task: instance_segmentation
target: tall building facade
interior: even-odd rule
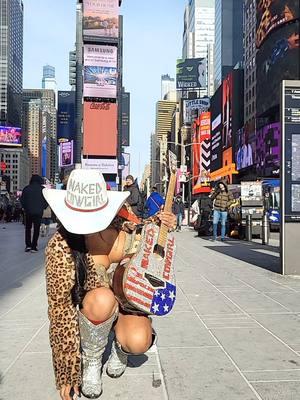
[[[166,159],[168,147],[168,138],[172,129],[177,106],[177,102],[171,101],[162,100],[157,102],[156,109],[156,120],[155,141],[156,145],[155,158],[154,158],[156,166],[155,167],[155,171],[156,171],[153,184],[158,184],[156,183],[161,182],[167,177],[166,164]],[[160,191],[164,192],[165,188],[164,186]]]
[[[244,0],[244,71],[244,116],[245,126],[247,126],[250,131],[255,132],[256,104],[256,31],[256,0]]]
[[[54,90],[42,89],[25,89],[23,92],[23,121],[24,145],[28,150],[30,173],[35,173],[42,174],[42,164],[47,165],[44,169],[47,178],[54,182],[55,176],[57,172],[57,126],[57,112],[55,106],[56,102]],[[46,162],[43,158],[42,145],[43,141],[46,148],[44,155]]]
[[[170,93],[172,93],[176,91],[176,86],[175,79],[170,77],[169,74],[166,74],[161,76],[161,100],[166,100],[169,95],[170,97]]]
[[[212,95],[213,89],[213,73],[212,75],[214,59],[212,55],[215,37],[215,0],[189,0],[189,4],[186,6],[184,18],[183,49],[182,55],[183,59],[190,58],[205,58],[207,62],[208,76],[208,85],[206,89],[201,91],[201,95]]]
[[[214,91],[221,85],[222,81],[232,69],[234,66],[243,61],[243,0],[215,0],[215,37],[214,60]]]
[[[0,125],[21,127],[22,111],[22,96],[23,74],[23,4],[22,0],[0,0]]]
[[[57,109],[58,97],[58,91],[55,73],[55,67],[48,65],[46,65],[42,67],[44,68],[43,69],[42,88],[44,89],[53,90],[55,93],[55,106]]]

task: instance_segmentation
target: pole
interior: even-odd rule
[[[252,216],[251,214],[247,214],[246,217],[246,240],[248,241],[252,241]]]
[[[262,218],[262,244],[264,245],[268,245],[269,243],[269,223],[268,216],[265,212]]]
[[[182,182],[182,200],[184,204],[185,202],[185,184],[186,183]]]
[[[189,179],[188,192],[188,226],[190,226],[190,218],[191,202],[191,183],[192,179]]]

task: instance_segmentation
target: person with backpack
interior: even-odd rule
[[[130,206],[132,210],[132,211],[137,217],[141,217],[143,216],[144,206],[144,201],[138,186],[137,181],[136,179],[135,181],[132,175],[128,175],[126,178],[126,184],[124,187],[124,191],[128,191],[130,192],[130,196],[128,197],[127,202]]]
[[[161,207],[161,206],[165,204],[165,201],[162,196],[158,193],[157,188],[153,185],[152,190],[152,191],[145,204],[145,217],[148,218],[154,215],[160,211]]]

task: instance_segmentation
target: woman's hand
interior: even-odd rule
[[[60,396],[62,400],[77,400],[77,399],[80,394],[78,385],[74,385],[73,389],[71,385],[64,385],[60,390]]]
[[[157,215],[161,222],[168,227],[168,229],[172,230],[176,229],[177,222],[176,221],[176,217],[172,212],[168,212],[161,210]]]

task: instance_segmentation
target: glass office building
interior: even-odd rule
[[[0,0],[0,111],[0,124],[3,125],[21,127],[22,111],[22,96],[23,74],[23,4],[22,0]]]
[[[215,0],[215,38],[214,61],[214,74],[215,92],[228,73],[234,66],[243,61],[243,0],[228,0],[224,1],[220,0]]]

